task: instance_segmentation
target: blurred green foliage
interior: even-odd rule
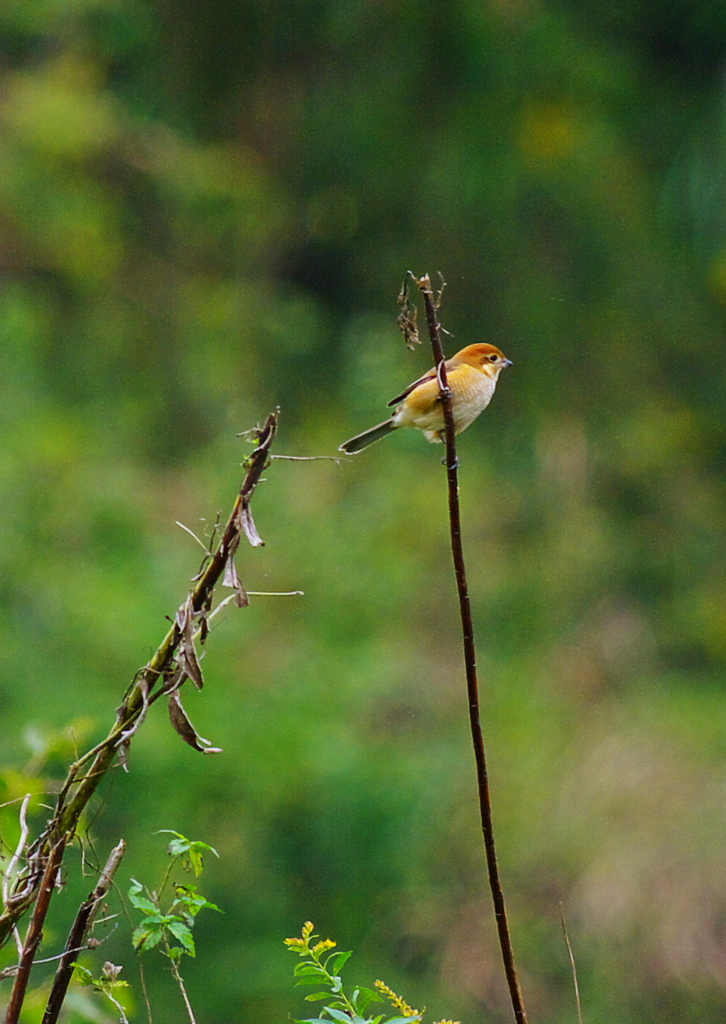
[[[2,802],[51,788],[76,750],[101,738],[131,677],[158,643],[199,562],[199,548],[173,522],[207,533],[231,505],[246,447],[234,436],[281,405],[280,453],[322,455],[382,416],[386,400],[431,363],[426,350],[408,357],[395,331],[395,296],[406,269],[447,277],[443,317],[451,351],[478,339],[497,343],[513,361],[487,414],[461,438],[462,495],[500,856],[524,991],[534,1020],[577,1019],[557,907],[563,901],[588,1021],[723,1021],[726,982],[724,829],[726,618],[724,324],[726,297],[726,15],[715,5],[506,0],[427,2],[220,0],[40,0],[0,6],[0,438]],[[239,553],[239,572],[250,590],[305,590],[304,598],[257,598],[245,612],[228,612],[210,636],[205,691],[186,700],[196,726],[226,753],[202,759],[181,744],[160,713],[152,713],[134,743],[128,776],[119,772],[93,811],[91,863],[124,836],[130,847],[120,875],[150,876],[160,827],[202,836],[220,852],[207,886],[226,915],[197,925],[198,957],[184,973],[201,1020],[277,1022],[295,1012],[282,940],[309,917],[417,1004],[468,1022],[509,1020],[483,874],[439,452],[417,436],[398,435],[352,462],[273,463],[255,501],[255,517],[267,547]],[[47,955],[59,949],[79,899],[93,886],[76,857],[46,936]],[[148,979],[158,1024],[180,1018],[170,977]],[[129,939],[120,926],[97,955],[132,968]],[[2,839],[12,847],[18,837],[17,802],[3,808]]]

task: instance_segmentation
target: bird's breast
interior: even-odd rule
[[[452,395],[452,405],[456,432],[460,433],[484,410],[489,403],[496,387],[496,379],[484,370],[465,365],[459,365],[448,371],[447,378]],[[426,381],[413,390],[398,408],[394,418],[399,426],[412,425],[424,430],[441,429],[443,425],[443,415],[437,378]]]
[[[484,371],[470,367],[465,365],[457,368],[449,374],[448,381],[452,392],[454,419],[457,433],[465,429],[486,407],[490,402],[496,386],[496,379]]]

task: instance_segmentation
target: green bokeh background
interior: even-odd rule
[[[235,436],[281,406],[278,454],[333,454],[341,441],[383,417],[386,400],[431,364],[428,350],[407,354],[395,329],[396,295],[405,271],[444,273],[448,351],[485,339],[513,359],[489,410],[460,440],[464,532],[476,624],[499,855],[525,998],[533,1021],[574,1022],[577,1017],[557,904],[563,903],[588,1022],[723,1022],[726,1003],[726,563],[724,309],[726,302],[726,14],[715,4],[541,0],[176,0],[39,0],[0,6],[0,634],[3,802],[60,779],[74,751],[103,737],[128,682],[158,644],[199,563],[199,549],[175,520],[202,534],[231,507],[247,446]],[[123,836],[130,846],[119,876],[157,884],[166,868],[162,827],[214,845],[202,889],[225,913],[198,919],[199,957],[183,966],[200,1024],[272,1024],[306,1014],[282,940],[308,920],[356,953],[346,972],[364,985],[380,976],[433,1019],[510,1020],[485,885],[439,450],[404,432],[349,462],[274,462],[253,506],[265,548],[240,550],[238,570],[250,590],[304,590],[304,598],[256,598],[249,609],[220,615],[204,661],[206,689],[185,699],[196,727],[225,752],[205,759],[183,745],[157,705],[133,744],[128,775],[119,771],[94,806],[85,879],[76,854],[46,933],[45,956],[57,951],[98,860]],[[161,958],[146,965],[156,1024],[182,1020],[182,1005]],[[124,919],[88,965],[121,962],[144,1011]],[[2,810],[3,842],[17,842],[17,802]],[[89,1019],[76,993],[68,1021]],[[23,1019],[41,1020],[40,994]]]

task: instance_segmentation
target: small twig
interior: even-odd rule
[[[578,1018],[579,1024],[583,1024],[580,995],[578,982],[577,971],[574,956],[568,934],[565,921],[562,903],[558,905],[559,909],[560,919],[566,944],[571,965]]]
[[[436,367],[445,425],[446,455],[445,464],[447,468],[451,546],[460,607],[470,723],[476,766],[481,824],[491,893],[502,958],[515,1020],[520,1024],[526,1024],[526,1015],[516,970],[503,893],[497,862],[487,764],[481,722],[474,630],[462,543],[458,475],[458,466],[451,392],[449,388],[437,314],[444,286],[443,281],[437,297],[434,297],[429,275],[417,279],[412,275],[423,296],[427,322]]]
[[[285,592],[260,592],[248,590],[247,593],[250,596],[305,596],[305,592],[300,590]]]
[[[25,797],[16,797],[8,801],[0,802],[0,809],[6,807],[11,806],[16,803],[21,803],[28,797],[27,793]],[[7,846],[4,842],[4,840],[2,845]]]
[[[331,455],[305,456],[294,456],[288,455],[274,454],[270,456],[270,460],[300,461],[317,461],[326,460],[333,461],[340,464],[343,457]]]
[[[169,943],[165,941],[167,951],[170,961],[171,970],[176,982],[179,987],[187,1012],[189,1018],[190,1024],[196,1024],[196,1020],[190,1000],[182,977],[180,972],[176,958],[172,955]]]
[[[125,843],[122,839],[110,854],[96,886],[85,901],[81,904],[70,932],[53,983],[41,1024],[56,1024],[74,969],[74,959],[79,950],[84,948],[85,938],[100,904],[107,894],[116,871],[125,851]]]
[[[119,1012],[120,1016],[120,1024],[129,1024],[129,1022],[124,1009],[122,1005],[108,990],[104,989],[104,995],[112,1002]]]
[[[27,810],[32,794],[26,794],[23,799],[19,814],[20,827],[21,831],[18,843],[4,874],[2,885],[2,896],[3,906],[7,906],[13,875],[22,853],[26,846],[29,833],[27,822]],[[19,956],[22,955],[23,946],[18,931],[13,929]]]
[[[211,553],[206,546],[194,532],[184,524],[179,521],[175,521],[175,524],[191,536],[202,548],[207,556],[211,556]]]
[[[246,592],[248,596],[304,596],[305,592],[299,590],[286,592],[264,592],[248,590]],[[235,594],[230,594],[220,602],[208,616],[208,622],[211,623],[216,616],[229,604],[235,600]],[[195,632],[195,639],[196,639],[201,631]]]
[[[34,912],[28,930],[18,970],[6,1015],[5,1024],[17,1024],[22,1007],[36,951],[42,938],[44,924],[55,885],[56,877],[62,862],[66,840],[63,836],[50,852],[40,886]]]

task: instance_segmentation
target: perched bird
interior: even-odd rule
[[[447,381],[452,394],[452,407],[456,434],[466,429],[488,405],[494,393],[500,371],[512,363],[498,348],[490,344],[480,343],[467,346],[446,361]],[[390,418],[343,443],[338,450],[354,455],[398,428],[412,426],[421,430],[430,442],[442,442],[445,437],[445,427],[437,374],[435,367],[409,386],[405,391],[390,402],[389,406],[399,406]]]

